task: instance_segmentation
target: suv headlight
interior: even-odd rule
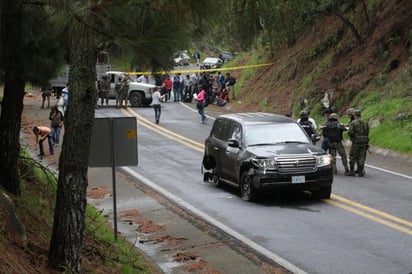
[[[321,167],[330,165],[332,161],[332,158],[330,154],[324,154],[326,155],[321,155],[317,157],[318,159],[318,167]]]
[[[274,158],[269,159],[265,158],[265,159],[254,158],[253,160],[252,158],[252,162],[257,168],[266,169],[277,169],[276,162]]]

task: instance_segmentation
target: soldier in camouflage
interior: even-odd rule
[[[356,163],[359,177],[363,177],[365,174],[364,168],[365,164],[366,154],[369,147],[369,128],[368,123],[361,119],[361,114],[360,110],[354,110],[354,120],[349,125],[348,133],[352,142],[352,146],[350,152],[350,169],[349,176],[355,176],[355,172],[354,167]]]
[[[129,89],[128,80],[125,76],[122,80],[119,91],[119,107],[123,107],[127,108],[128,100],[128,91]],[[124,106],[123,104],[124,101]]]
[[[348,128],[350,124],[350,123],[354,121],[354,113],[355,109],[354,108],[350,108],[348,109],[347,109],[346,113],[347,115],[350,120],[348,123]]]
[[[108,106],[109,100],[110,86],[110,82],[107,76],[105,75],[102,77],[101,86],[102,91],[101,96],[101,106],[103,106],[104,102],[106,103],[106,107]]]
[[[332,157],[332,165],[334,174],[337,174],[336,158],[336,154],[339,153],[345,170],[345,175],[349,175],[349,171],[347,158],[346,154],[345,149],[342,142],[343,138],[343,131],[346,131],[346,127],[338,122],[338,115],[335,113],[331,113],[327,122],[322,128],[323,132],[323,136],[327,139],[329,151]]]

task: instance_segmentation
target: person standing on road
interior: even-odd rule
[[[323,131],[323,139],[321,144],[321,148],[327,152],[329,147],[328,146],[328,140],[327,135],[326,137]],[[322,130],[325,127],[329,120],[330,115],[332,112],[333,111],[329,108],[328,108],[324,110],[325,123],[323,128],[322,126]]]
[[[173,88],[174,102],[178,102],[183,99],[181,98],[180,97],[180,90],[179,92],[180,86],[180,73],[177,73],[173,78]]]
[[[208,118],[205,116],[204,111],[206,99],[206,92],[203,86],[199,86],[200,91],[197,96],[197,105],[198,113],[199,113],[201,117],[201,121],[199,121],[203,124],[207,122]]]
[[[69,85],[71,84],[67,83],[66,84],[66,85],[64,89],[62,91],[62,95],[64,102],[63,109],[64,113],[67,109],[69,96]]]
[[[347,158],[346,154],[345,149],[342,142],[343,138],[343,133],[346,129],[345,126],[339,123],[337,113],[331,113],[328,120],[323,128],[323,135],[327,142],[327,146],[332,157],[332,165],[334,174],[337,174],[336,157],[338,152],[340,156],[345,170],[345,175],[349,175],[349,171]]]
[[[40,144],[39,145],[40,154],[38,156],[42,159],[43,156],[45,155],[43,146],[43,142],[47,137],[49,146],[49,151],[50,155],[54,155],[54,149],[52,141],[52,138],[50,134],[51,133],[51,129],[47,127],[41,126],[34,126],[32,131],[36,137],[36,144]]]
[[[161,113],[161,102],[163,99],[165,95],[161,95],[158,87],[155,87],[152,94],[152,105],[154,109],[155,115],[155,120],[156,124],[159,124]]]
[[[185,99],[181,99],[186,102],[190,102],[192,97],[192,89],[193,83],[191,78],[190,75],[186,75],[186,77],[183,81],[184,89],[184,93],[181,97]]]
[[[102,81],[103,80],[98,80],[97,83],[98,99],[97,97],[95,108],[98,109],[100,108],[98,104],[99,103],[99,99],[104,100],[102,99],[103,97]]]
[[[195,52],[194,54],[194,58],[196,61],[196,65],[197,67],[199,65],[200,57],[201,59],[200,54],[199,52]]]
[[[226,86],[231,97],[231,99],[235,100],[235,91],[234,87],[236,83],[236,79],[232,76],[231,75],[230,73],[226,73],[226,77],[225,82]]]
[[[120,96],[121,96],[120,94],[122,82],[122,78],[120,77],[119,77],[117,82],[115,84],[115,88],[114,92],[115,90],[116,102],[116,107],[120,107]]]
[[[123,101],[124,103],[124,107],[127,108],[128,100],[127,100],[129,87],[128,83],[128,80],[125,76],[122,80],[119,91],[119,107],[123,107]]]
[[[104,102],[106,103],[106,107],[108,107],[109,100],[110,86],[110,81],[109,81],[107,76],[105,74],[102,78],[101,85],[102,92],[101,101],[101,106],[103,106]]]
[[[57,147],[59,144],[60,135],[62,126],[63,126],[64,117],[62,113],[62,112],[59,111],[57,106],[53,106],[49,116],[49,120],[51,120],[51,132],[50,134],[52,139],[53,145]]]
[[[300,112],[300,117],[297,121],[305,131],[308,135],[310,137],[317,132],[317,129],[314,123],[310,120],[309,115],[309,111],[305,109]],[[316,144],[316,142],[312,141],[313,144]]]
[[[359,177],[363,177],[365,174],[364,168],[365,164],[366,154],[369,147],[369,128],[368,123],[361,119],[361,114],[360,110],[354,110],[354,121],[349,124],[348,134],[349,134],[352,144],[350,152],[350,169],[349,176],[355,176],[355,172],[354,167],[356,163],[358,169],[357,171]]]
[[[41,90],[42,94],[42,103],[41,107],[42,109],[45,107],[45,103],[47,100],[47,108],[50,108],[50,99],[53,90],[51,86],[44,85]]]
[[[167,90],[165,101],[168,102],[170,102],[171,98],[171,93],[173,85],[172,81],[171,80],[169,75],[168,74],[166,78],[163,82]]]

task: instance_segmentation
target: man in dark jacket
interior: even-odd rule
[[[332,158],[332,163],[334,174],[337,174],[336,157],[338,152],[340,156],[345,170],[345,175],[349,175],[349,171],[347,158],[346,154],[345,149],[342,143],[343,137],[343,133],[346,129],[344,125],[340,124],[338,120],[338,115],[335,113],[331,113],[328,120],[323,128],[323,134],[327,140],[327,145],[329,149],[329,153],[331,154]]]

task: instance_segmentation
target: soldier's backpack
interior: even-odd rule
[[[359,134],[355,139],[355,143],[360,146],[368,146],[369,141],[368,132],[369,134],[368,123],[362,120],[357,120],[357,121],[359,124]]]
[[[341,130],[339,128],[339,122],[337,121],[328,121],[326,125],[326,135],[330,143],[338,142],[342,140]]]

